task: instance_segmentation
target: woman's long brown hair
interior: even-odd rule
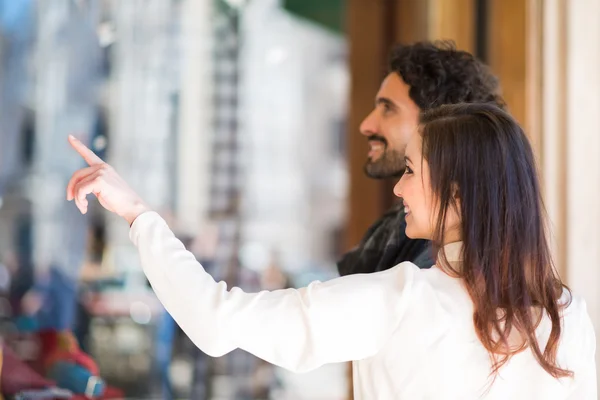
[[[460,228],[463,242],[463,261],[459,270],[451,269],[452,273],[463,278],[474,305],[474,325],[479,338],[491,356],[494,375],[514,354],[529,348],[541,366],[554,377],[572,376],[572,372],[557,365],[556,358],[561,329],[560,309],[568,305],[560,303],[563,291],[568,289],[560,280],[553,264],[547,237],[546,219],[534,155],[529,141],[518,123],[507,113],[492,104],[461,104],[443,106],[425,113],[421,116],[422,152],[429,165],[433,193],[440,202],[433,240],[434,245],[438,250],[444,242],[446,212],[453,206],[460,212],[461,220]],[[548,316],[552,325],[550,336],[545,348],[539,346],[535,332],[544,314]],[[511,345],[508,337],[514,338],[514,333],[519,333],[518,346]]]

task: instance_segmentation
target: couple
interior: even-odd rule
[[[353,361],[355,399],[596,399],[595,335],[583,300],[571,294],[555,273],[547,242],[546,223],[533,153],[526,135],[512,117],[500,108],[493,77],[471,56],[443,45],[423,43],[398,48],[392,58],[391,69],[378,94],[375,109],[365,120],[360,130],[372,140],[367,171],[373,177],[394,175],[404,169],[393,193],[402,198],[403,209],[389,215],[372,228],[360,248],[344,257],[339,270],[346,276],[323,283],[314,282],[305,288],[250,294],[214,281],[178,241],[163,220],[110,167],[72,136],[69,141],[90,166],[75,172],[67,188],[67,196],[83,213],[87,212],[87,195],[93,193],[105,208],[123,217],[130,225],[130,237],[139,250],[143,269],[159,299],[196,345],[211,356],[220,356],[238,347],[292,371],[308,371],[327,363]],[[427,264],[427,240],[431,242],[435,258]],[[382,265],[385,257],[394,265]]]

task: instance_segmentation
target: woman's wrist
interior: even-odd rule
[[[128,223],[130,227],[131,227],[134,221],[142,214],[153,210],[148,206],[142,202],[140,202],[134,206],[131,211],[124,215],[123,216],[123,217]]]

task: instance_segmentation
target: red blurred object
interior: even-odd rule
[[[88,355],[81,350],[75,337],[70,331],[59,332],[48,330],[38,332],[41,349],[40,356],[44,370],[48,370],[56,361],[71,361],[83,367],[89,371],[94,375],[100,376],[99,369],[96,362]],[[108,400],[124,399],[124,393],[118,388],[107,386],[102,396],[97,399]],[[72,400],[89,400],[89,398],[83,395],[73,395]]]
[[[60,332],[47,330],[48,331],[40,331],[38,335],[41,347],[41,360],[45,371],[49,368],[57,361],[71,361],[85,368],[94,375],[99,375],[99,370],[97,365],[92,358],[81,350],[74,335],[69,331]]]
[[[45,378],[34,370],[28,365],[17,357],[15,353],[7,346],[3,346],[2,350],[3,358],[3,366],[0,375],[0,386],[3,394],[10,395],[15,395],[21,391],[35,389],[40,389],[54,386],[54,382]]]

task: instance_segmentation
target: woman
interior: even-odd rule
[[[170,231],[165,222],[142,201],[110,167],[72,137],[70,142],[91,166],[75,173],[67,189],[68,200],[74,199],[81,212],[87,212],[86,194],[94,193],[103,206],[125,218],[131,224],[130,237],[139,250],[142,266],[159,299],[197,346],[209,355],[220,356],[238,347],[285,368],[301,373],[331,362],[353,361],[355,399],[596,399],[595,335],[583,301],[571,295],[555,273],[548,246],[540,190],[532,149],[523,131],[509,115],[491,104],[449,105],[423,114],[420,132],[414,135],[406,148],[406,171],[394,191],[405,202],[408,237],[432,240],[438,255],[435,267],[424,271],[407,262],[381,273],[348,276],[323,283],[314,282],[305,288],[248,294],[235,287],[228,291],[224,282],[215,283]]]

